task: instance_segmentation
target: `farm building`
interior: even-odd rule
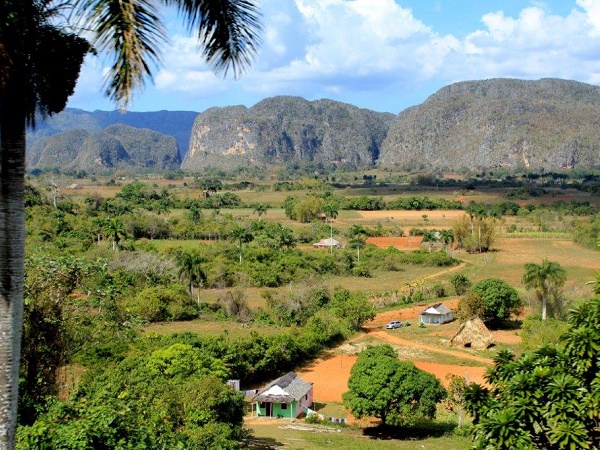
[[[450,308],[445,305],[441,303],[437,303],[428,307],[420,313],[420,322],[426,324],[442,324],[450,322],[454,320],[454,317]]]
[[[313,400],[313,385],[299,378],[294,372],[290,372],[273,381],[255,395],[253,399],[256,405],[257,416],[262,416],[294,419],[303,412],[302,406],[307,407],[312,406]]]
[[[476,317],[468,320],[460,326],[459,330],[455,334],[450,340],[451,345],[459,347],[470,347],[479,350],[484,350],[493,345],[494,345],[494,336],[488,329],[480,318]]]
[[[332,248],[330,247],[336,248],[340,248],[341,246],[340,242],[332,238],[325,238],[327,239],[323,239],[318,242],[313,244],[314,247],[319,248]]]

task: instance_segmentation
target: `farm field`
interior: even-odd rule
[[[242,389],[258,389],[271,379],[292,369],[314,387],[314,409],[321,415],[347,420],[347,426],[319,424],[245,416],[244,424],[254,432],[248,448],[308,449],[469,448],[472,441],[456,430],[457,413],[438,402],[438,416],[410,428],[388,429],[372,418],[355,419],[341,400],[361,350],[384,343],[392,347],[400,361],[408,361],[449,387],[452,376],[485,385],[485,373],[498,351],[506,349],[520,356],[528,339],[527,317],[542,310],[534,295],[522,282],[526,263],[555,262],[566,270],[565,299],[575,305],[591,297],[594,287],[588,283],[600,270],[600,252],[573,242],[575,229],[583,232],[596,221],[592,213],[540,206],[544,202],[578,200],[596,202],[597,198],[563,190],[517,202],[507,202],[503,189],[474,191],[393,186],[337,189],[325,194],[316,188],[275,191],[266,187],[202,193],[199,180],[146,180],[123,190],[133,179],[93,185],[83,180],[77,188],[64,190],[62,211],[57,212],[50,201],[33,207],[28,223],[30,246],[36,267],[81,270],[70,275],[80,286],[67,299],[78,302],[68,314],[90,307],[90,325],[98,318],[101,328],[118,318],[115,329],[132,333],[115,347],[85,348],[72,367],[78,368],[69,385],[72,392],[89,364],[107,360],[117,368],[123,357],[148,357],[164,364],[180,352],[176,359],[202,351],[201,362],[213,357],[227,365],[221,373],[242,380]],[[419,313],[439,301],[455,311],[463,298],[454,282],[459,275],[471,284],[497,277],[516,289],[525,306],[511,319],[492,331],[495,344],[486,350],[452,347],[449,342],[461,325],[459,319],[442,325],[419,326]],[[457,207],[442,201],[479,202],[491,212],[492,204],[511,203],[512,212],[488,218],[495,228],[489,251],[480,253],[439,237],[459,232],[458,223],[468,221],[466,239],[474,240],[474,224],[488,212],[450,209],[414,210],[384,209],[389,201],[410,197],[410,203],[396,202],[409,208],[418,203],[447,208]],[[331,236],[343,244],[341,248],[315,248],[312,244]],[[364,306],[374,318],[351,322]],[[386,323],[398,320],[410,325],[388,331]],[[307,218],[298,214],[317,204],[320,209]],[[373,211],[356,206],[375,197]],[[349,209],[328,211],[328,200]],[[232,201],[226,205],[210,202],[215,198]],[[33,281],[48,271],[30,272]],[[40,293],[52,284],[41,284]],[[437,200],[428,203],[417,196]]]

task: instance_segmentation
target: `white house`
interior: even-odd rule
[[[314,247],[319,248],[332,248],[330,247],[336,248],[340,248],[341,246],[340,242],[332,238],[325,238],[327,239],[323,239],[318,242],[313,244]]]
[[[442,324],[450,322],[454,320],[453,314],[450,308],[445,305],[441,303],[436,303],[428,307],[420,313],[420,322],[426,324]]]

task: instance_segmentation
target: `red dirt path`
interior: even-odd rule
[[[416,360],[412,362],[419,368],[435,375],[444,385],[448,384],[447,375],[466,376],[468,382],[485,383],[483,376],[487,367],[491,366],[492,360],[455,349],[450,346],[446,349],[408,340],[406,334],[402,337],[389,333],[380,327],[391,320],[402,320],[417,319],[420,312],[427,306],[421,305],[395,311],[388,311],[377,315],[375,319],[368,324],[367,333],[376,340],[398,346],[405,346],[422,349],[432,353],[454,356],[460,359],[473,361],[477,365],[471,366],[443,364]],[[347,382],[349,378],[351,369],[358,356],[342,354],[343,350],[340,346],[297,372],[300,377],[314,384],[314,396],[317,401],[326,402],[341,402],[343,393],[347,391]],[[515,343],[521,339],[514,332],[500,331],[494,333],[496,342]],[[443,302],[451,308],[456,307],[457,299]],[[447,329],[443,332],[440,328],[440,336],[447,338],[444,334],[451,334],[454,330]],[[365,335],[360,335],[352,341],[359,341]]]

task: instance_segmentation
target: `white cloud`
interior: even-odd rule
[[[404,96],[410,96],[417,87],[434,84],[440,87],[453,81],[499,77],[515,77],[526,78],[559,77],[599,84],[600,77],[600,0],[572,0],[572,9],[564,15],[552,14],[544,2],[530,1],[529,6],[513,16],[504,12],[500,1],[490,2],[489,12],[481,17],[480,26],[469,34],[443,35],[436,31],[433,24],[424,23],[409,9],[402,6],[405,0],[261,0],[264,19],[263,45],[251,69],[238,81],[217,78],[203,62],[194,37],[184,36],[181,30],[171,26],[171,45],[163,51],[163,67],[155,76],[155,88],[146,91],[196,98],[222,99],[224,92],[247,93],[255,98],[284,94],[314,98],[329,97],[345,101],[359,94],[366,100],[371,94],[374,101],[389,101],[390,93],[397,95],[399,104]],[[77,96],[91,95],[101,89],[101,64],[87,62],[78,87]],[[433,10],[443,8],[440,0],[428,0]],[[451,22],[453,12],[444,7],[444,13]],[[236,103],[247,103],[243,97]]]
[[[600,37],[600,1],[596,0],[577,0],[576,2],[580,7],[586,11],[587,22],[591,27],[590,36],[595,37]]]
[[[482,17],[483,29],[475,31],[466,37],[462,44],[462,50],[453,55],[445,64],[445,70],[452,74],[454,79],[475,79],[493,77],[519,77],[530,78],[553,77],[591,81],[600,71],[599,53],[600,41],[588,37],[592,31],[590,9],[585,13],[574,9],[565,17],[549,14],[540,7],[524,8],[517,17],[506,17],[502,11],[487,14]],[[592,59],[584,55],[596,55]],[[580,0],[580,4],[587,0]]]

